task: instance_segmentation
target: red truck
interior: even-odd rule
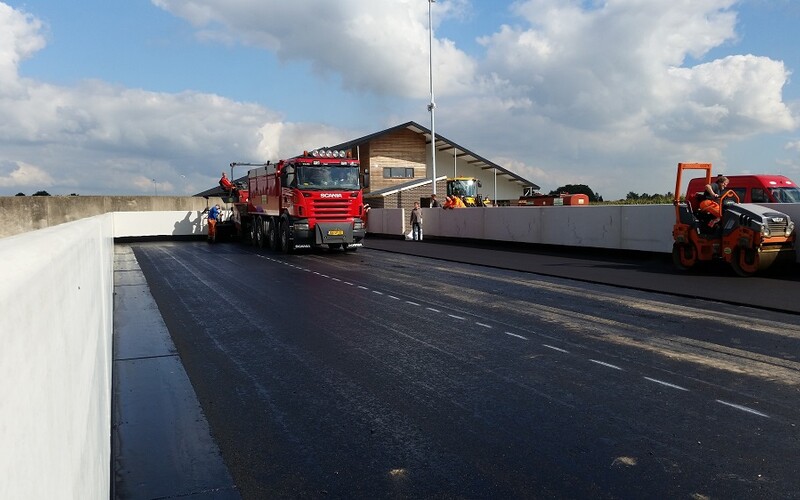
[[[795,183],[783,175],[761,175],[737,175],[725,176],[730,180],[727,189],[735,192],[741,203],[800,203],[800,190]],[[707,182],[706,178],[696,178],[689,181],[687,192],[687,196],[692,196],[704,191]]]
[[[289,253],[297,249],[326,248],[354,251],[361,246],[365,235],[364,210],[359,161],[343,151],[324,150],[305,152],[299,156],[273,163],[268,162],[264,164],[232,163],[231,168],[246,165],[258,167],[247,172],[247,189],[240,188],[235,193],[231,218],[241,239],[258,246]]]

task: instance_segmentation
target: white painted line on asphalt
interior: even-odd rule
[[[390,295],[387,296],[390,298],[396,300],[401,300],[398,297]]]
[[[440,313],[441,311],[430,307],[426,307],[426,309],[431,311],[433,312]]]
[[[343,283],[349,286],[354,286],[354,284],[349,282],[344,281]]]
[[[406,303],[414,306],[419,306],[421,305],[415,302],[410,301],[406,301]]]
[[[451,314],[448,314],[449,317],[460,320],[466,320],[464,319],[466,318]]]
[[[642,377],[645,379],[652,382],[668,387],[676,389],[683,391],[689,392],[689,389],[660,380],[651,378],[649,377]]]
[[[323,274],[320,275],[325,278],[330,278],[330,276]]]
[[[478,322],[476,322],[476,325],[484,327],[490,329],[494,328],[490,325]]]
[[[772,418],[767,415],[756,410],[740,405],[732,403],[727,402],[722,400],[716,400],[716,402],[733,408],[753,414],[759,416],[766,418]]]
[[[332,280],[337,282],[341,282],[341,280],[337,278],[333,277],[335,278],[331,278]]]
[[[318,275],[322,275],[320,273],[315,271],[314,274]]]
[[[528,340],[529,339],[521,335],[515,334],[511,332],[503,332],[507,335],[524,340]]]
[[[569,353],[569,351],[562,349],[551,345],[545,344],[541,344],[545,347],[554,350],[564,353]]]
[[[366,290],[370,290],[368,288],[360,285],[357,287],[360,289]]]
[[[373,290],[373,293],[380,295],[384,295],[383,292],[377,291],[378,290]]]
[[[590,359],[591,362],[617,370],[624,371],[619,367],[615,365],[603,362],[598,360]]]

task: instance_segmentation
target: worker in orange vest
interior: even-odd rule
[[[221,172],[221,178],[219,181],[219,185],[225,190],[231,192],[234,188],[234,187],[232,183],[228,178],[225,172]]]
[[[705,199],[701,201],[698,208],[714,216],[715,220],[710,221],[708,225],[712,226],[719,222],[722,216],[719,200],[723,195],[729,182],[727,177],[720,175],[714,182],[705,186]]]
[[[459,196],[453,195],[448,195],[444,204],[443,208],[447,209],[458,208],[466,208],[466,206]]]

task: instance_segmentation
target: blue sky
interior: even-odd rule
[[[0,0],[0,159],[0,196],[45,189],[52,194],[192,194],[215,184],[221,170],[232,161],[272,161],[308,149],[348,140],[411,120],[429,127],[427,0],[305,0],[299,3],[274,0],[169,0],[109,1]],[[723,173],[782,173],[800,181],[800,91],[792,75],[800,68],[800,3],[793,0],[530,0],[510,1],[440,0],[434,4],[434,82],[437,132],[550,190],[564,184],[587,184],[607,199],[623,198],[627,192],[666,193],[674,188],[675,164],[680,161],[709,161]]]

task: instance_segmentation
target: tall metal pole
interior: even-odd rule
[[[494,203],[496,207],[497,205],[497,168],[493,169],[494,175]]]
[[[433,33],[431,7],[435,0],[428,0],[429,6],[429,64],[430,86],[430,103],[428,106],[431,116],[431,144],[432,166],[432,193],[436,195],[436,147],[435,124],[435,104],[433,86],[433,74],[432,51],[432,45]]]

